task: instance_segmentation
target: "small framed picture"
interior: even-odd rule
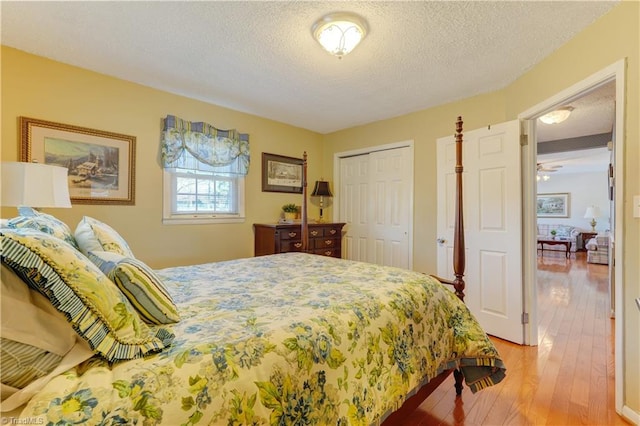
[[[302,193],[302,174],[303,160],[301,159],[262,152],[262,192],[269,192]]]
[[[71,201],[76,204],[112,204],[135,205],[135,147],[136,137],[127,135],[24,117],[20,117],[21,141],[21,162],[36,162],[68,168],[68,182]]]
[[[569,217],[569,193],[550,193],[542,194],[537,194],[537,216],[542,218],[547,217]]]

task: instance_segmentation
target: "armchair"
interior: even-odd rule
[[[587,250],[587,263],[602,264],[609,265],[609,237],[605,235],[606,236],[597,236],[591,239],[587,242],[585,246]]]

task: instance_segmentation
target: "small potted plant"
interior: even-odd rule
[[[556,239],[556,236],[557,232],[554,228],[554,230],[551,230],[550,233],[552,235],[552,239]]]
[[[293,203],[289,203],[282,206],[282,209],[284,213],[285,219],[286,220],[290,221],[295,220],[299,211],[299,207]]]

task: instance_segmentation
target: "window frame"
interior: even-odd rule
[[[176,198],[174,182],[176,173],[170,170],[163,169],[163,224],[169,225],[180,224],[203,224],[226,223],[242,223],[246,221],[245,206],[245,184],[246,176],[236,175],[237,189],[237,199],[236,201],[238,212],[229,214],[223,213],[186,213],[182,214],[173,212]]]

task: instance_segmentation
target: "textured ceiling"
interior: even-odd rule
[[[3,2],[1,6],[2,44],[42,56],[130,81],[323,133],[334,131],[401,115],[505,87],[613,7],[616,1],[508,1],[327,2],[243,2],[114,2]],[[311,37],[310,29],[315,20],[333,11],[356,11],[369,22],[370,33],[356,50],[340,60],[327,54]],[[188,117],[194,120],[216,120],[212,117]]]

